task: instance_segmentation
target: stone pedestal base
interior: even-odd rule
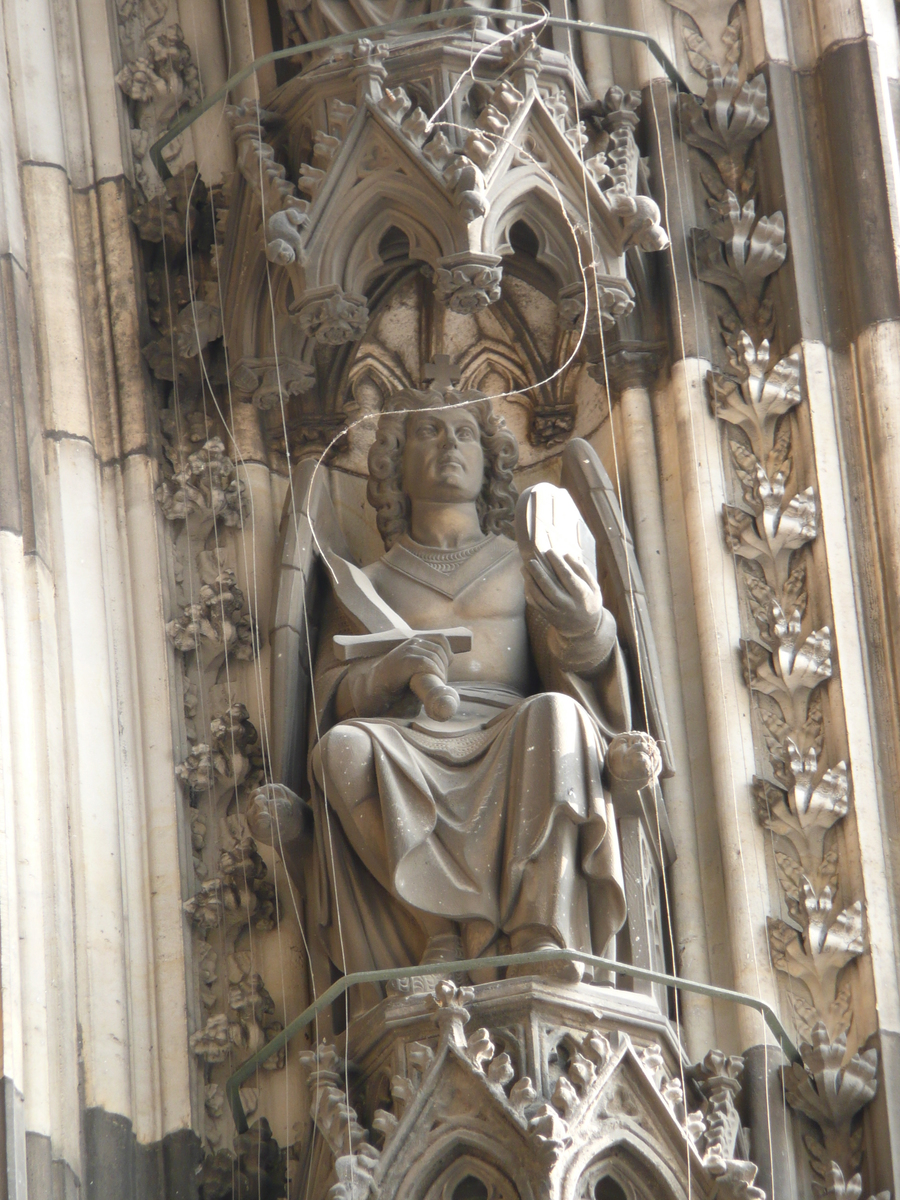
[[[348,1034],[349,1066],[331,1045],[300,1055],[307,1072],[313,1128],[304,1152],[307,1195],[314,1200],[494,1200],[596,1200],[602,1180],[612,1180],[625,1196],[695,1197],[699,1200],[764,1200],[764,1194],[752,1186],[757,1167],[737,1156],[743,1134],[734,1104],[742,1061],[712,1051],[698,1068],[687,1066],[674,1030],[649,997],[586,985],[562,986],[536,978],[507,980],[462,989],[445,979],[430,993],[388,998],[352,1024]],[[601,1193],[620,1195],[607,1182]]]

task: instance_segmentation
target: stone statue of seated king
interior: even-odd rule
[[[369,456],[368,495],[386,550],[363,571],[327,551],[324,528],[317,531],[332,590],[320,615],[308,765],[309,802],[275,783],[259,790],[249,815],[253,835],[278,846],[306,896],[308,920],[337,969],[346,972],[458,960],[484,957],[487,979],[492,955],[561,946],[603,956],[626,917],[622,867],[608,782],[609,752],[632,727],[626,660],[594,571],[563,542],[538,549],[520,510],[516,544],[515,438],[487,400],[472,392],[399,392],[380,418]],[[582,964],[557,960],[508,970],[573,984],[583,978]],[[656,751],[653,739],[641,734],[643,762]],[[290,843],[305,838],[308,852],[291,857]],[[378,634],[366,616],[374,612],[382,623]]]

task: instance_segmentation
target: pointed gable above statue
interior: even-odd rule
[[[604,102],[593,102],[565,55],[539,47],[527,33],[513,39],[484,28],[448,39],[425,33],[383,44],[362,41],[316,62],[276,92],[263,109],[247,104],[228,110],[236,136],[240,172],[234,185],[223,257],[226,337],[233,370],[274,356],[310,367],[295,373],[294,394],[311,386],[315,348],[357,342],[365,335],[374,291],[400,237],[405,259],[422,264],[438,302],[456,313],[476,313],[500,300],[504,259],[514,253],[512,229],[525,223],[536,263],[554,288],[560,328],[592,334],[635,306],[624,257],[631,246],[654,251],[668,244],[656,204],[648,194],[637,142],[639,96],[611,87]]]

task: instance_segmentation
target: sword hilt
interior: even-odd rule
[[[472,631],[459,626],[452,629],[422,630],[393,630],[361,635],[334,635],[333,640],[335,655],[340,661],[351,661],[363,658],[380,656],[401,645],[412,636],[445,636],[453,653],[465,653],[472,649]],[[458,710],[460,701],[457,691],[434,673],[423,672],[415,675],[410,679],[409,688],[422,702],[427,715],[433,720],[446,721],[452,718]]]
[[[410,689],[423,703],[427,716],[436,721],[447,721],[456,714],[460,701],[459,695],[453,687],[447,684],[437,675],[430,673],[419,673],[410,679]]]

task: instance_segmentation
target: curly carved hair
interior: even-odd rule
[[[443,393],[405,389],[394,395],[379,420],[375,440],[368,453],[369,479],[366,496],[376,512],[377,526],[387,550],[408,530],[410,512],[408,498],[402,487],[402,456],[406,439],[409,410],[429,409],[440,403],[450,405],[468,402],[467,407],[478,423],[485,462],[484,484],[476,505],[483,532],[512,536],[517,493],[513,480],[513,470],[518,460],[518,442],[503,419],[494,413],[490,400],[477,391],[456,391],[449,389]]]

